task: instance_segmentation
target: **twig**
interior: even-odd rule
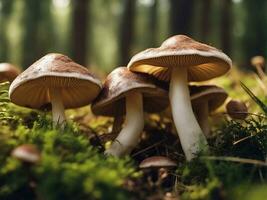
[[[254,137],[254,135],[250,135],[250,136],[245,137],[237,141],[233,142],[233,145],[235,145],[241,142],[242,142],[247,139]]]
[[[249,159],[245,158],[233,157],[224,157],[208,156],[201,156],[203,157],[199,157],[205,160],[213,160],[224,161],[235,162],[247,164],[251,164],[260,166],[264,166],[267,167],[267,163],[263,161],[259,160]]]
[[[242,114],[246,114],[256,116],[262,118],[267,119],[267,117],[266,116],[254,113],[246,112],[233,112],[231,113]],[[217,114],[229,115],[228,114],[227,112],[222,112],[220,113],[212,114],[212,116],[215,116]]]
[[[132,155],[134,158],[136,155],[140,155],[139,154],[144,152],[159,145],[160,144],[166,141],[167,139],[166,138],[156,143],[141,150]]]

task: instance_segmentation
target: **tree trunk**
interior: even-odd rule
[[[130,49],[131,51],[131,45],[133,40],[134,32],[134,25],[135,9],[135,5],[136,1],[134,0],[125,0],[123,1],[124,5],[123,8],[122,20],[120,25],[119,36],[120,34],[119,43],[119,54],[120,56],[119,61],[119,65],[123,66],[128,64],[131,54]]]
[[[73,0],[73,9],[72,30],[72,34],[71,45],[73,54],[72,57],[78,63],[86,66],[87,62],[87,40],[88,34],[87,29],[88,21],[89,1],[90,0]]]
[[[211,6],[211,0],[202,0],[201,3],[202,3],[201,6],[201,24],[200,33],[201,39],[203,42],[207,42],[208,37],[210,33],[210,28]]]
[[[192,30],[191,29],[191,23],[193,14],[194,6],[194,0],[170,0],[170,25],[171,31],[170,29],[171,35],[180,34],[190,34]]]
[[[34,0],[25,0],[24,6],[25,10],[23,18],[22,27],[24,27],[23,37],[22,42],[22,64],[23,68],[26,68],[34,62],[39,57],[38,52],[39,52],[38,45],[38,27],[41,17],[41,2]]]
[[[149,23],[150,31],[151,33],[149,37],[150,41],[149,43],[151,45],[149,46],[156,47],[157,43],[157,26],[158,21],[157,14],[158,4],[158,0],[154,0],[154,3],[152,7],[151,6],[150,15]]]
[[[223,0],[222,2],[221,21],[221,49],[229,55],[231,55],[232,34],[232,0]]]
[[[50,9],[51,5],[51,0],[42,1],[30,0],[25,0],[24,6],[25,10],[22,22],[22,26],[24,30],[22,38],[22,64],[23,68],[26,68],[42,56],[50,51],[50,50],[55,49],[55,39],[54,35]]]
[[[247,0],[243,2],[245,11],[246,14],[247,12],[245,23],[245,33],[242,39],[242,44],[243,54],[244,66],[250,66],[250,60],[252,56],[258,55],[267,56],[267,39],[266,34],[267,36],[266,21],[266,9],[265,9],[267,4],[266,0],[258,0],[257,3],[253,0]]]
[[[0,61],[7,61],[8,57],[9,49],[8,50],[8,45],[7,30],[6,30],[8,23],[9,18],[12,11],[12,7],[14,2],[13,0],[8,0],[10,1],[2,1],[2,6],[0,14],[0,45],[1,43],[0,50]]]

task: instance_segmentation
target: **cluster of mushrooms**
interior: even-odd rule
[[[232,61],[226,54],[211,46],[196,41],[185,35],[176,35],[164,41],[160,47],[147,49],[133,56],[127,67],[119,67],[113,70],[106,78],[104,84],[84,67],[76,63],[65,55],[52,53],[41,58],[20,74],[13,80],[9,90],[9,96],[12,102],[18,105],[34,109],[45,109],[52,105],[53,121],[55,125],[64,125],[66,120],[64,110],[70,108],[75,108],[91,104],[92,112],[96,115],[110,116],[114,117],[113,131],[119,134],[113,142],[111,147],[104,153],[119,157],[129,154],[138,143],[144,126],[144,112],[153,113],[161,112],[170,106],[174,123],[186,158],[189,162],[200,151],[207,148],[207,137],[210,131],[208,120],[209,113],[223,104],[227,97],[227,93],[221,88],[214,85],[189,85],[189,82],[196,82],[205,81],[225,74],[232,67]],[[238,102],[232,102],[232,107],[240,106]]]

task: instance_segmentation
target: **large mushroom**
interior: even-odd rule
[[[208,120],[209,113],[215,110],[221,106],[225,101],[228,96],[225,90],[224,89],[214,85],[208,85],[194,86],[196,85],[188,87],[190,88],[190,94],[192,106],[198,122],[202,130],[206,136],[207,137],[211,136],[210,135],[210,128]]]
[[[131,72],[125,67],[118,67],[109,74],[106,79],[104,84],[103,89],[97,99],[93,103],[91,107],[93,113],[97,115],[112,116],[116,118],[125,115],[125,120],[123,129],[120,132],[118,136],[106,152],[107,154],[119,157],[123,156],[131,152],[132,150],[137,144],[144,126],[144,111],[149,112],[160,112],[168,106],[168,95],[167,91],[157,85],[152,78],[145,75]]]
[[[54,125],[61,124],[66,120],[65,117],[64,109],[81,107],[91,103],[98,95],[102,87],[100,80],[96,78],[84,67],[76,63],[66,56],[61,54],[51,53],[38,60],[16,78],[12,83],[9,90],[9,95],[12,102],[18,105],[29,108],[40,109],[46,105],[52,103],[52,112]]]
[[[11,82],[19,75],[20,71],[17,67],[9,63],[0,63],[0,82],[8,81]]]
[[[193,81],[203,81],[223,75],[231,68],[232,63],[230,58],[222,52],[215,48],[205,44],[196,41],[185,35],[177,35],[168,39],[158,48],[150,48],[135,55],[129,62],[128,67],[132,72],[140,72],[149,74],[161,80],[170,81],[169,97],[172,111],[173,119],[180,138],[181,144],[186,156],[186,160],[191,160],[200,150],[206,146],[207,142],[199,125],[195,119],[191,104],[188,86],[188,82]]]

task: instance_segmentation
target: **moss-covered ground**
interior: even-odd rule
[[[241,199],[248,200],[262,200],[267,198],[267,162],[265,162],[267,155],[267,118],[264,108],[265,96],[254,76],[235,71],[228,76],[217,80],[216,84],[224,87],[232,98],[244,100],[249,107],[249,112],[254,113],[249,115],[246,120],[231,120],[224,112],[224,106],[211,116],[212,129],[213,133],[209,141],[210,148],[209,152],[202,152],[191,162],[186,162],[171,121],[166,113],[147,116],[144,130],[140,143],[128,158],[118,159],[104,156],[103,152],[115,135],[111,133],[112,119],[92,116],[88,107],[67,112],[68,124],[63,130],[53,128],[49,112],[41,112],[22,108],[10,103],[7,94],[8,84],[1,84],[0,91],[0,199],[6,200],[35,199],[46,200],[73,199],[77,200],[92,199],[162,199],[169,200],[173,199],[204,200],[214,199],[231,200]],[[37,146],[41,154],[41,161],[35,164],[24,163],[11,156],[12,150],[22,144],[33,144]],[[142,170],[137,167],[143,159],[155,155],[165,155],[177,162],[178,167],[170,170],[164,169],[152,169]],[[246,86],[264,103],[260,106],[242,88],[240,84],[241,77]]]

